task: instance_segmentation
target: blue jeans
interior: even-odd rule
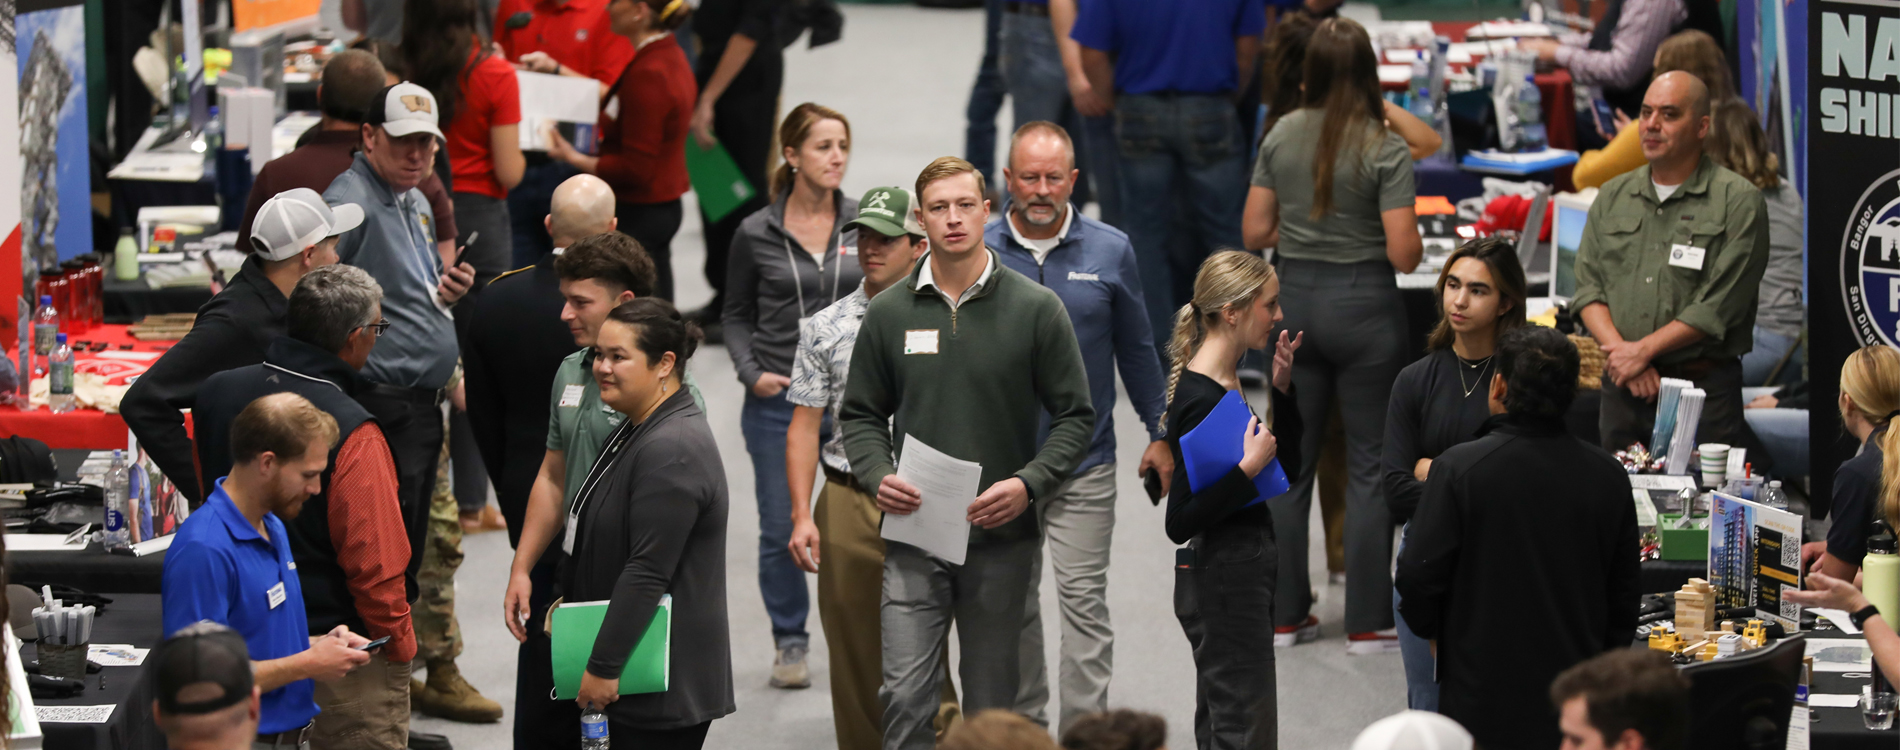
[[[1803,364],[1806,358],[1806,347],[1798,337],[1787,336],[1756,326],[1753,330],[1753,349],[1742,357],[1744,386],[1786,385],[1792,386],[1801,380]],[[1795,350],[1783,366],[1773,382],[1768,382],[1769,374],[1788,352],[1791,348]]]
[[[1004,12],[1002,19],[998,62],[1013,111],[1014,123],[1013,130],[1033,121],[1045,121],[1058,124],[1070,132],[1078,167],[1085,167],[1082,180],[1075,187],[1073,202],[1079,207],[1095,197],[1100,189],[1090,190],[1089,182],[1094,168],[1088,139],[1083,135],[1084,127],[1081,116],[1072,107],[1067,80],[1050,20],[1046,17]]]
[[[982,174],[991,186],[999,183],[995,162],[995,154],[997,133],[996,120],[1000,112],[1006,91],[998,60],[1000,49],[998,41],[1003,15],[1003,0],[985,0],[985,30],[984,51],[966,110],[967,119],[965,157]]]
[[[1246,190],[1246,170],[1233,103],[1224,95],[1123,95],[1117,100],[1115,113],[1122,193],[1122,218],[1136,254],[1153,331],[1172,331],[1174,312],[1192,296],[1193,280],[1201,262],[1215,249],[1243,247],[1239,229]],[[1158,345],[1165,349],[1165,337],[1158,337]],[[1187,241],[1172,242],[1179,235]]]
[[[574,167],[562,162],[550,162],[529,167],[524,171],[522,180],[508,193],[507,206],[512,233],[512,269],[532,265],[553,250],[553,244],[543,221],[549,215],[552,194],[563,181],[580,173]]]
[[[1749,427],[1761,441],[1773,464],[1773,475],[1780,478],[1790,478],[1808,476],[1810,466],[1810,415],[1807,409],[1774,408],[1770,409],[1744,409],[1743,415]]]
[[[762,399],[747,391],[742,409],[741,427],[752,462],[759,521],[759,584],[777,647],[802,646],[808,642],[806,623],[809,611],[809,596],[805,574],[792,559],[789,548],[791,530],[789,484],[785,467],[786,437],[794,408],[783,391],[770,399]]]
[[[1437,712],[1438,706],[1439,687],[1435,678],[1435,658],[1432,654],[1429,641],[1416,635],[1398,611],[1401,597],[1395,586],[1392,593],[1393,615],[1396,627],[1407,688],[1407,703],[1410,710]],[[1401,531],[1398,552],[1402,555],[1405,533]]]

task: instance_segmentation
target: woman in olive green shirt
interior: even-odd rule
[[[1314,30],[1304,62],[1303,107],[1280,118],[1262,143],[1243,220],[1243,233],[1250,249],[1276,248],[1288,331],[1305,331],[1310,352],[1295,363],[1293,376],[1303,414],[1326,414],[1337,398],[1347,436],[1349,473],[1345,543],[1347,571],[1346,627],[1350,653],[1380,653],[1398,650],[1390,604],[1391,524],[1381,485],[1380,462],[1387,402],[1397,373],[1409,359],[1405,341],[1407,326],[1394,272],[1411,272],[1423,254],[1413,209],[1415,192],[1412,158],[1403,139],[1386,129],[1374,55],[1365,28],[1348,19],[1329,19]],[[1319,623],[1310,614],[1312,596],[1307,577],[1306,523],[1310,512],[1310,492],[1297,489],[1272,503],[1281,559],[1275,597],[1275,645],[1290,645],[1317,637]],[[1315,429],[1305,436],[1301,484],[1310,488],[1324,430]]]

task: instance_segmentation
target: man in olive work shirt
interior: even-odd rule
[[[1610,450],[1650,440],[1660,377],[1687,379],[1706,392],[1696,440],[1747,445],[1753,443],[1743,418],[1741,355],[1752,349],[1758,287],[1768,260],[1767,214],[1763,196],[1751,183],[1703,155],[1703,143],[1711,126],[1708,88],[1692,75],[1678,71],[1658,76],[1644,97],[1639,123],[1642,149],[1649,164],[1606,182],[1591,208],[1578,251],[1576,294],[1571,304],[1607,356],[1599,421],[1603,448]]]
[[[926,750],[932,747],[942,673],[941,653],[953,615],[959,631],[964,712],[1013,707],[1020,682],[1018,658],[1030,572],[1040,533],[1030,503],[1051,496],[1088,453],[1095,423],[1084,364],[1068,315],[1055,293],[1006,268],[982,242],[988,211],[981,174],[963,159],[944,156],[925,169],[916,182],[930,251],[905,282],[872,299],[859,329],[841,413],[848,462],[862,487],[877,488],[877,504],[886,514],[909,515],[924,502],[966,502],[971,529],[964,563],[952,564],[911,545],[887,540],[881,613],[884,748]],[[907,435],[954,458],[980,463],[982,474],[975,499],[920,498],[917,488],[894,474],[898,437]],[[1044,410],[1052,415],[1047,440],[1037,449],[1038,426]]]

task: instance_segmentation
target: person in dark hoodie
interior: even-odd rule
[[[1630,646],[1640,597],[1636,519],[1627,472],[1607,452],[1568,434],[1563,417],[1575,396],[1580,361],[1575,347],[1560,331],[1527,325],[1500,337],[1489,391],[1490,417],[1475,440],[1451,447],[1434,460],[1397,564],[1398,610],[1414,633],[1435,643],[1440,712],[1460,722],[1486,750],[1554,747],[1560,742],[1557,712],[1545,698],[1548,686],[1561,672],[1602,652]],[[1523,648],[1521,634],[1528,624],[1538,632],[1536,648]]]
[[[289,297],[287,335],[273,339],[261,364],[225,371],[206,380],[195,410],[196,448],[202,476],[214,479],[230,473],[233,462],[230,433],[239,413],[256,398],[287,391],[301,395],[336,421],[341,439],[332,449],[320,492],[307,500],[301,513],[285,522],[299,577],[311,636],[320,636],[343,624],[371,639],[388,637],[388,643],[366,663],[339,681],[315,685],[318,714],[311,739],[314,744],[401,750],[408,746],[410,670],[417,648],[404,575],[411,553],[398,502],[395,461],[379,423],[354,399],[361,382],[357,375],[387,324],[381,317],[381,288],[365,271],[351,266],[334,265],[306,274]]]

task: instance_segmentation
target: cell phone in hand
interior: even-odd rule
[[[469,247],[476,243],[479,237],[479,231],[473,231],[458,250],[453,262],[450,267],[453,268],[458,267],[462,264]]]
[[[390,636],[386,636],[371,641],[356,649],[364,652],[374,652],[385,646],[390,640]]]
[[[1606,135],[1613,137],[1616,133],[1615,119],[1613,110],[1606,100],[1599,98],[1593,101],[1593,108],[1600,132]]]
[[[1157,470],[1149,467],[1142,475],[1144,488],[1152,503],[1158,505],[1163,495],[1160,477]]]

